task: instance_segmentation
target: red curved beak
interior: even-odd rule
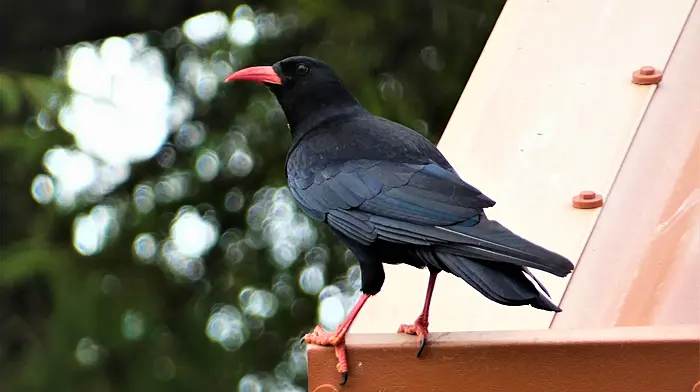
[[[282,80],[277,74],[271,66],[255,66],[253,67],[245,68],[235,72],[228,76],[225,80],[225,82],[230,82],[236,80],[244,80],[262,83],[268,83],[280,85],[282,84]]]

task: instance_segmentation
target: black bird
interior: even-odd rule
[[[290,191],[304,212],[314,219],[328,224],[335,235],[358,259],[362,275],[361,298],[335,332],[327,332],[320,326],[303,338],[307,343],[334,346],[339,363],[336,368],[343,374],[343,385],[347,380],[348,366],[345,349],[345,336],[366,300],[381,290],[385,277],[382,263],[410,265],[417,268],[427,268],[430,274],[423,311],[412,325],[401,325],[398,332],[417,335],[420,339],[419,357],[428,337],[428,322],[430,301],[438,272],[444,271],[459,277],[490,300],[509,306],[529,305],[542,310],[560,312],[560,308],[550,300],[548,290],[528,271],[529,266],[564,278],[573,270],[573,264],[565,258],[526,240],[485,216],[484,209],[495,205],[494,201],[463,180],[437,148],[420,134],[404,126],[368,112],[344,86],[331,67],[317,59],[299,56],[284,59],[271,66],[251,67],[232,73],[225,81],[248,80],[265,84],[276,97],[286,116],[293,137],[286,161],[286,175]]]

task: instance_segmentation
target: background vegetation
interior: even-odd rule
[[[319,227],[300,214],[285,189],[283,163],[290,137],[282,113],[266,89],[250,84],[223,85],[222,79],[235,68],[270,63],[295,54],[314,55],[330,63],[361,102],[373,112],[410,126],[437,142],[505,1],[499,0],[280,1],[264,0],[244,4],[223,0],[157,2],[153,0],[102,2],[37,0],[20,2],[1,0],[0,5],[0,233],[0,391],[246,391],[305,390],[307,362],[297,339],[319,321],[331,329],[342,319],[356,296],[359,273],[352,257]]]

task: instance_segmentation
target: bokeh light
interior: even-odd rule
[[[94,342],[92,338],[88,337],[85,337],[80,339],[76,346],[74,354],[76,359],[79,364],[85,367],[91,367],[97,364],[101,357],[102,352],[101,347]]]
[[[183,31],[189,40],[196,44],[203,45],[226,34],[226,31],[229,24],[227,16],[222,11],[216,11],[198,15],[187,20],[183,25]]]
[[[158,151],[169,132],[168,119],[171,109],[170,104],[173,91],[168,81],[162,54],[154,48],[142,47],[142,40],[130,41],[123,38],[113,37],[105,40],[99,49],[90,44],[82,44],[75,47],[70,55],[67,67],[67,81],[74,91],[67,105],[60,110],[59,120],[64,129],[72,133],[80,149],[109,163],[120,164],[148,159]]]
[[[242,313],[234,305],[223,305],[212,313],[208,320],[206,332],[207,336],[213,341],[217,342],[227,350],[236,350],[242,346],[249,337],[249,330]]]
[[[74,247],[80,254],[88,256],[93,255],[102,250],[109,238],[114,236],[118,233],[119,227],[116,211],[113,207],[98,205],[93,208],[89,214],[81,214],[75,219],[73,236],[74,238]]]
[[[299,278],[299,283],[301,288],[305,293],[314,295],[319,293],[324,286],[325,285],[324,270],[323,266],[319,265],[312,265],[304,268]]]
[[[140,339],[143,335],[145,331],[145,323],[143,315],[139,312],[135,310],[131,309],[124,313],[122,321],[122,335],[128,340],[136,340]]]
[[[55,189],[54,185],[53,180],[50,176],[43,174],[38,174],[34,179],[31,186],[31,192],[32,196],[38,203],[43,204],[47,204],[53,201]]]
[[[193,207],[185,206],[180,209],[179,216],[176,217],[171,227],[170,234],[176,248],[176,251],[187,257],[200,257],[210,248],[215,244],[218,229],[199,215]]]
[[[258,32],[255,25],[254,20],[255,14],[251,7],[247,5],[239,5],[234,12],[234,19],[229,29],[228,36],[232,43],[241,46],[246,46],[254,43],[258,36]]]

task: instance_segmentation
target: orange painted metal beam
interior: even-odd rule
[[[335,368],[334,349],[314,346],[309,349],[310,392],[432,392],[460,392],[464,391],[493,392],[513,391],[524,392],[664,392],[696,391],[692,388],[700,379],[700,336],[694,326],[670,327],[625,327],[591,330],[492,331],[482,332],[434,333],[421,359],[416,358],[416,339],[396,334],[356,334],[348,337],[348,352],[350,364],[350,379],[343,388],[338,385],[340,375]]]
[[[663,78],[648,107],[606,202],[565,293],[561,305],[565,311],[555,316],[551,328],[588,328],[618,326],[696,324],[700,335],[700,3],[692,10],[664,72]]]
[[[523,237],[565,256],[576,263],[585,251],[584,262],[594,255],[587,247],[601,213],[612,214],[621,204],[648,211],[635,193],[627,199],[620,196],[600,208],[585,210],[571,208],[572,197],[585,189],[594,191],[605,198],[623,191],[617,175],[628,157],[641,123],[649,120],[647,111],[656,94],[666,90],[666,79],[659,85],[638,86],[631,82],[632,72],[647,64],[664,70],[672,55],[695,58],[694,54],[680,47],[679,36],[698,34],[698,29],[686,22],[697,0],[674,0],[661,6],[654,0],[590,0],[586,1],[511,1],[507,2],[456,107],[438,146],[464,179],[498,202],[486,213]],[[488,300],[458,278],[441,273],[432,303],[430,326],[434,332],[481,330],[547,329],[555,315],[529,307],[505,307]],[[413,321],[421,309],[428,272],[402,266],[386,266],[386,282],[381,293],[369,301],[354,324],[351,333],[393,333],[399,324]],[[558,303],[570,280],[534,271]],[[639,231],[623,222],[622,229],[609,234],[608,240],[639,245],[625,234]],[[661,147],[664,153],[650,156],[657,166],[664,160],[679,160],[672,148]],[[670,143],[680,137],[682,142],[690,142],[686,136],[677,136],[674,123],[667,123],[664,133]],[[656,224],[639,215],[628,222]],[[680,111],[670,111],[666,120],[674,122]],[[464,304],[457,313],[453,306],[457,299]],[[614,264],[619,260],[599,258],[599,262]],[[577,312],[564,305],[564,315]],[[670,177],[660,183],[667,187],[674,179]],[[628,176],[646,176],[628,171]],[[685,93],[697,92],[688,86]]]

